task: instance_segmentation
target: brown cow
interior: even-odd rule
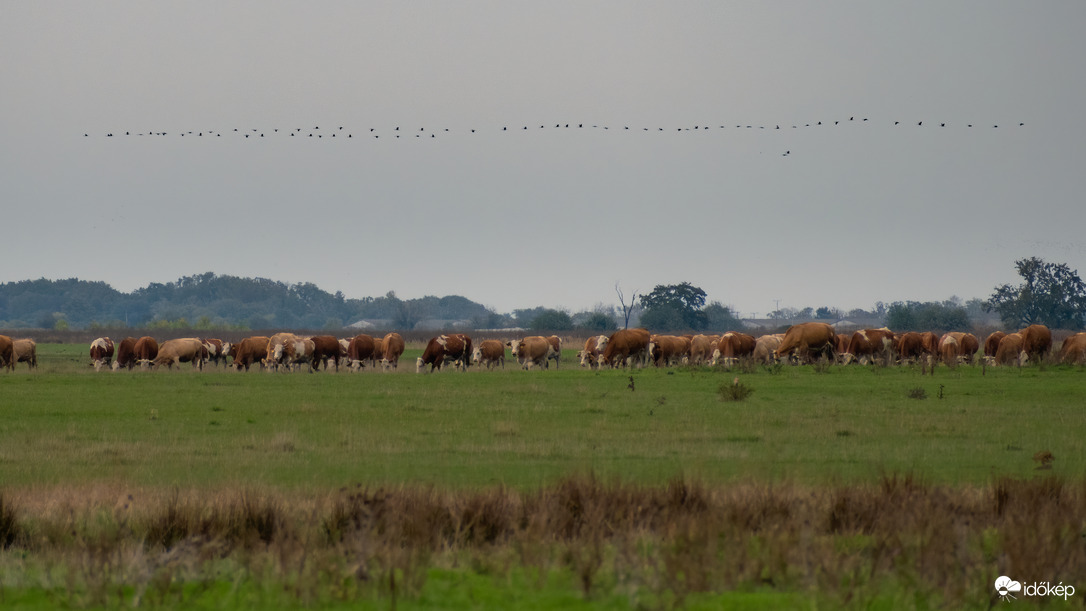
[[[381,346],[381,362],[382,366],[385,370],[398,368],[398,362],[405,349],[405,342],[403,337],[399,334],[395,332],[391,332],[382,337]]]
[[[372,361],[376,350],[376,340],[371,336],[367,334],[359,334],[349,341],[347,351],[347,366],[349,371],[359,371],[365,366],[364,362],[368,360]]]
[[[881,356],[889,363],[892,357],[892,351],[894,340],[894,333],[885,327],[877,329],[866,329],[854,332],[851,337],[846,353],[842,357],[842,362],[846,364],[856,361],[861,364],[866,364]]]
[[[150,367],[154,359],[158,357],[159,346],[156,340],[149,336],[141,336],[136,342],[133,349],[135,362],[144,370]]]
[[[12,359],[13,363],[24,362],[28,363],[28,369],[33,369],[37,367],[36,354],[36,342],[31,339],[15,339],[12,343]],[[11,368],[14,369],[14,364]]]
[[[970,333],[963,333],[958,339],[961,351],[960,357],[963,362],[972,365],[975,357],[980,348],[978,337]]]
[[[1062,344],[1059,357],[1061,363],[1076,364],[1086,362],[1086,332],[1079,332],[1067,338]]]
[[[990,363],[994,361],[999,344],[1002,338],[1006,336],[1006,333],[1002,331],[995,331],[986,337],[984,348],[984,357],[986,362]]]
[[[839,362],[847,352],[851,341],[852,335],[847,333],[839,333],[835,335],[835,351],[838,356]]]
[[[921,334],[917,332],[907,332],[895,337],[895,349],[902,363],[909,363],[919,359],[923,356],[923,342]]]
[[[756,340],[755,347],[752,357],[755,362],[768,365],[774,363],[774,356],[783,338],[783,334],[771,334],[761,336]]]
[[[787,330],[777,351],[777,358],[794,358],[799,362],[809,362],[817,355],[829,357],[833,361],[836,357],[835,351],[836,339],[836,334],[833,327],[827,323],[813,322],[794,324]]]
[[[649,358],[655,367],[661,366],[661,360],[664,366],[669,366],[682,363],[684,359],[689,359],[691,340],[681,336],[667,335],[651,335],[649,349]]]
[[[263,367],[263,360],[267,353],[267,349],[270,342],[270,338],[266,336],[253,336],[244,339],[232,346],[229,354],[233,359],[233,365],[235,369],[239,371],[243,368],[248,371],[251,365],[255,363]]]
[[[100,337],[92,342],[90,348],[90,356],[92,360],[92,365],[96,371],[100,371],[104,367],[110,367],[114,353],[114,343],[109,337]]]
[[[332,360],[336,370],[338,373],[342,347],[337,338],[331,335],[323,335],[310,337],[314,344],[314,348],[312,356],[313,369],[318,369],[321,364],[327,372],[328,361]]]
[[[1051,332],[1047,326],[1038,324],[1033,324],[1019,331],[1023,339],[1023,349],[1027,354],[1030,361],[1039,361],[1043,358],[1051,351],[1052,345],[1052,337]]]
[[[463,334],[450,334],[434,337],[429,341],[422,354],[416,361],[416,373],[422,373],[426,365],[431,365],[431,373],[436,369],[441,369],[446,363],[454,363],[454,367],[466,369],[472,351],[471,338]]]
[[[597,341],[597,348],[600,352],[598,359],[600,366],[616,367],[620,366],[624,368],[628,365],[641,367],[647,362],[650,339],[650,334],[648,330],[643,328],[625,329],[617,331],[605,340],[602,345]]]
[[[136,365],[136,361],[134,351],[137,339],[133,337],[127,337],[116,344],[115,356],[116,357],[112,365],[112,370],[117,371],[124,367],[130,370]]]
[[[921,333],[921,349],[924,355],[928,358],[928,362],[932,362],[939,354],[939,341],[941,337],[930,331]]]
[[[713,352],[716,348],[719,341],[719,337],[715,342],[710,339],[709,335],[699,334],[693,336],[690,340],[690,344],[689,365],[698,366],[709,363],[712,357]]]
[[[1023,348],[1023,336],[1019,333],[1006,334],[1000,341],[995,356],[995,364],[1002,365],[1016,363],[1021,366],[1028,362],[1028,354]]]
[[[728,332],[722,335],[713,354],[712,362],[714,366],[721,362],[726,368],[736,364],[740,358],[753,356],[757,341],[753,336],[739,332]]]
[[[509,340],[505,345],[511,347],[511,354],[524,369],[530,369],[534,366],[545,367],[554,351],[554,346],[547,338],[540,336],[530,336],[522,339]]]
[[[553,351],[548,353],[547,360],[545,364],[548,369],[550,360],[554,360],[556,365],[557,370],[559,367],[561,356],[561,345],[562,341],[560,337],[553,335],[546,338],[548,342],[552,347]]]
[[[952,367],[958,364],[961,353],[961,347],[956,337],[950,334],[946,334],[940,339],[939,350],[939,354],[942,361],[947,365]]]
[[[191,362],[193,369],[202,370],[203,364],[207,357],[207,349],[199,338],[179,338],[165,341],[159,348],[158,355],[151,364],[156,367],[166,366],[171,370],[174,363]]]
[[[475,349],[473,353],[472,360],[473,364],[485,366],[490,370],[499,365],[504,369],[505,355],[505,347],[501,341],[492,339],[482,341]]]
[[[15,368],[14,343],[11,337],[4,335],[0,335],[0,367],[7,367],[13,372]]]

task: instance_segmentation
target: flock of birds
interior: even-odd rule
[[[773,130],[815,128],[822,126],[838,126],[844,124],[875,124],[865,117],[858,119],[853,115],[845,119],[786,125],[768,125],[736,124],[733,129],[731,125],[697,125],[682,127],[632,127],[628,125],[614,126],[580,123],[564,123],[532,125],[502,126],[485,129],[440,129],[388,127],[382,128],[372,127],[357,131],[360,138],[436,138],[440,135],[461,133],[468,134],[491,132],[518,132],[546,129],[587,129],[653,132],[707,132],[711,130],[744,129]],[[122,131],[105,133],[104,137],[127,136],[144,136],[219,137],[226,136],[250,138],[280,137],[329,138],[355,138],[356,130],[348,130],[344,126],[326,127],[315,126],[311,128],[272,129],[246,128],[235,128],[227,130],[184,130],[175,132],[159,131]],[[950,123],[919,120],[914,127],[950,127]],[[980,127],[999,128],[1000,124],[985,125],[966,123],[957,126],[968,128]],[[911,126],[913,122],[892,121],[893,126]],[[1025,126],[1025,122],[1018,122],[1017,127]],[[83,137],[92,137],[88,131]]]

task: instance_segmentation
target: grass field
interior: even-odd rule
[[[842,498],[897,498],[898,482],[908,481],[906,499],[926,501],[932,514],[950,510],[931,499],[952,496],[988,508],[999,487],[1047,500],[1070,512],[1085,506],[1086,458],[1082,426],[1084,369],[1049,365],[1024,368],[938,367],[933,375],[912,367],[741,367],[592,372],[575,367],[569,350],[561,370],[414,374],[415,350],[408,350],[397,373],[325,374],[200,371],[93,373],[81,345],[40,345],[38,370],[0,374],[0,494],[0,542],[5,511],[13,534],[3,558],[2,594],[24,596],[31,607],[52,599],[76,606],[131,602],[142,587],[151,592],[154,577],[108,577],[116,595],[95,595],[88,575],[71,588],[50,580],[74,570],[62,550],[107,530],[119,549],[139,548],[148,557],[171,553],[185,537],[165,543],[147,534],[162,515],[192,515],[184,532],[197,531],[198,516],[225,512],[224,523],[258,523],[261,510],[295,523],[293,539],[327,538],[332,517],[365,496],[382,489],[427,506],[426,490],[460,509],[437,512],[462,515],[463,507],[486,501],[520,513],[532,495],[585,496],[690,490],[707,507],[726,506],[736,498],[812,510],[820,523]],[[667,527],[641,525],[622,535],[533,539],[547,561],[528,560],[528,517],[482,547],[463,544],[462,537],[427,549],[425,561],[371,550],[367,567],[383,576],[354,584],[348,601],[440,608],[506,608],[537,599],[545,609],[582,604],[620,608],[744,604],[760,607],[825,606],[988,606],[992,583],[969,583],[964,591],[913,583],[918,575],[872,556],[894,529],[921,529],[898,537],[905,551],[942,531],[906,516],[884,533],[880,527],[815,529],[810,549],[834,559],[844,583],[826,584],[788,569],[766,568],[755,576],[733,562],[736,554],[755,559],[795,547],[804,527],[787,525],[806,510],[790,509],[778,528],[721,527],[709,534],[710,549],[680,536],[707,527],[683,514]],[[270,583],[315,578],[304,570],[252,566],[229,554],[222,563],[184,574],[180,591],[166,587],[156,606],[218,605],[224,587],[245,607],[257,596],[261,606],[336,605],[332,569],[296,596],[264,591]],[[949,533],[965,528],[960,561],[932,565],[960,567],[962,578],[980,582],[1010,570],[1001,529],[1023,526],[974,518],[972,526],[951,522]],[[1044,546],[1070,560],[1037,580],[1082,579],[1086,510],[1076,515],[1043,527],[1056,529]],[[694,588],[688,566],[678,582],[666,580],[667,568],[644,569],[643,562],[681,544],[700,563],[743,578],[720,576]],[[495,601],[443,604],[429,599],[448,579]],[[115,507],[131,494],[140,508],[138,536],[123,532]],[[43,536],[80,515],[79,537]],[[744,401],[724,400],[737,383],[752,392]],[[1021,541],[1019,555],[1037,565],[1037,551]],[[623,566],[645,575],[624,586]],[[522,602],[507,598],[526,590],[535,594]],[[260,537],[266,551],[284,542]],[[251,561],[254,545],[237,543]],[[248,578],[230,585],[240,566]],[[30,559],[11,572],[17,554]],[[644,502],[670,508],[674,499]],[[386,581],[409,580],[398,590]],[[1047,516],[1048,505],[1028,510]]]

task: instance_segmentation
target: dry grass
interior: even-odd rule
[[[416,487],[389,489],[352,488],[319,495],[249,491],[127,491],[115,486],[14,491],[0,496],[0,565],[8,587],[48,588],[72,605],[131,605],[143,600],[168,601],[188,588],[246,579],[266,588],[274,584],[297,602],[408,597],[421,593],[431,568],[461,567],[501,576],[519,569],[538,576],[566,572],[587,599],[616,592],[634,592],[645,607],[680,605],[692,594],[756,587],[785,592],[816,592],[832,605],[865,606],[887,589],[953,606],[982,604],[992,595],[991,584],[996,575],[1009,574],[1020,580],[1073,583],[1086,572],[1086,483],[1047,477],[1030,480],[1000,479],[985,487],[930,486],[911,476],[889,475],[875,484],[814,488],[783,484],[753,484],[713,487],[682,480],[654,487],[577,476],[528,493],[500,487],[469,491]],[[13,553],[32,560],[11,561]]]

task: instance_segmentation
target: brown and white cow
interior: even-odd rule
[[[583,350],[577,354],[581,367],[588,367],[591,369],[598,369],[598,359],[600,354],[599,347],[601,341],[606,342],[607,336],[592,336],[586,339]]]
[[[689,364],[693,366],[699,366],[708,364],[719,340],[713,342],[708,335],[700,334],[690,337],[690,345]]]
[[[247,372],[251,365],[255,363],[263,367],[263,361],[266,356],[268,347],[271,339],[267,336],[252,336],[243,339],[239,342],[231,346],[229,354],[233,360],[234,369],[239,371],[243,368]]]
[[[193,369],[202,370],[203,364],[207,357],[207,350],[200,338],[178,338],[165,341],[159,348],[157,357],[152,362],[153,366],[158,367],[165,366],[171,370],[174,363],[190,362]]]
[[[136,360],[134,352],[137,339],[133,337],[127,337],[116,344],[115,350],[115,359],[112,365],[112,370],[117,371],[123,368],[130,370],[136,365]]]
[[[851,336],[847,350],[841,360],[845,365],[855,361],[861,364],[873,363],[877,358],[884,358],[887,363],[891,362],[894,340],[894,333],[885,327],[877,329],[866,329],[854,332]]]
[[[476,365],[483,366],[490,370],[499,365],[504,369],[505,355],[505,346],[501,341],[490,339],[481,342],[475,349],[472,356],[472,363]]]
[[[545,368],[554,350],[554,345],[544,336],[530,336],[522,339],[509,340],[506,344],[511,350],[511,354],[524,369],[530,369],[534,366]]]
[[[835,335],[835,350],[839,362],[843,359],[844,355],[848,352],[848,348],[853,334],[843,333],[839,333]]]
[[[11,337],[4,335],[0,335],[0,368],[7,367],[13,372],[15,368],[14,347],[14,342]]]
[[[154,359],[158,357],[159,346],[158,342],[153,338],[149,336],[143,336],[136,340],[133,349],[133,357],[135,362],[143,370],[150,368]]]
[[[927,359],[929,363],[933,362],[939,355],[939,348],[940,336],[935,334],[936,333],[928,331],[921,333],[921,349],[924,355]]]
[[[367,334],[360,334],[352,338],[348,344],[347,353],[347,366],[349,371],[361,371],[364,367],[367,360],[372,363],[376,349],[376,340],[371,336]]]
[[[1033,324],[1019,331],[1023,339],[1023,349],[1027,354],[1030,361],[1039,361],[1045,357],[1051,350],[1052,346],[1052,337],[1051,332],[1047,326],[1038,324]]]
[[[1002,331],[995,331],[987,336],[984,346],[984,356],[985,362],[990,363],[994,362],[1000,341],[1006,336],[1006,333]]]
[[[447,363],[453,363],[456,369],[466,369],[469,360],[472,352],[471,338],[463,334],[448,334],[431,338],[420,357],[416,360],[416,373],[422,373],[426,365],[430,365],[430,371],[443,368]]]
[[[226,360],[229,352],[229,343],[224,343],[221,339],[213,338],[201,339],[208,352],[208,362],[214,363],[217,366],[221,360],[224,368],[227,364]]]
[[[1023,348],[1024,344],[1022,335],[1016,332],[1005,335],[1000,341],[995,356],[995,364],[1000,365],[1016,364],[1022,366],[1028,363],[1029,355]]]
[[[754,351],[752,355],[754,362],[767,365],[775,362],[774,357],[783,339],[783,334],[768,334],[757,338]]]
[[[282,332],[271,335],[269,339],[266,353],[264,357],[263,364],[267,371],[277,371],[280,366],[286,366],[288,371],[290,370],[290,365],[287,361],[287,354],[285,348],[286,344],[291,344],[299,338],[292,333]]]
[[[319,336],[313,336],[309,338],[314,344],[312,357],[313,369],[318,369],[322,364],[326,372],[328,368],[328,361],[331,360],[335,367],[335,371],[339,371],[339,365],[342,347],[337,338],[331,335],[321,335]]]
[[[597,348],[600,352],[598,359],[600,366],[617,367],[636,366],[641,367],[646,364],[649,354],[650,333],[647,329],[641,328],[625,329],[617,331],[603,341],[602,346],[597,341]]]
[[[549,362],[554,359],[557,369],[559,368],[561,356],[561,345],[562,341],[560,337],[553,335],[546,338],[549,344],[552,346],[553,350],[548,355],[546,363],[546,367],[549,368]]]
[[[922,347],[922,338],[920,333],[916,332],[906,332],[898,336],[895,336],[895,350],[902,363],[910,363],[919,360],[924,354]]]
[[[943,336],[940,340],[939,349],[939,355],[941,360],[947,365],[952,367],[957,365],[960,359],[961,353],[961,346],[956,336],[948,333]]]
[[[726,368],[735,365],[741,358],[753,356],[757,341],[753,336],[739,332],[730,331],[722,335],[713,354],[712,365],[723,364]]]
[[[284,342],[272,349],[273,356],[271,361],[277,364],[285,372],[298,370],[304,365],[308,365],[308,372],[313,373],[315,365],[315,342],[310,338],[305,338],[294,336],[293,339]]]
[[[101,337],[94,340],[91,344],[89,353],[95,371],[99,371],[104,367],[110,367],[114,354],[115,347],[113,341],[107,337]]]
[[[1086,362],[1086,332],[1079,332],[1065,339],[1060,349],[1059,358],[1061,363],[1070,364],[1080,364]]]
[[[381,363],[384,370],[393,369],[398,369],[398,363],[405,349],[405,340],[401,335],[395,332],[390,332],[385,335],[381,343]]]
[[[812,322],[794,324],[786,331],[780,345],[777,350],[777,359],[795,359],[799,363],[809,362],[818,357],[828,357],[831,361],[835,360],[836,333],[833,327],[827,323]]]
[[[664,367],[680,364],[685,360],[689,360],[691,340],[681,336],[669,335],[651,335],[649,346],[649,359],[655,367],[666,366]]]
[[[960,359],[965,363],[972,365],[980,347],[978,338],[973,334],[966,332],[961,335],[958,339],[961,351]]]
[[[28,369],[33,369],[37,367],[36,352],[36,342],[31,339],[16,339],[12,341],[12,360],[13,362],[12,369],[14,369],[14,363],[25,362],[28,364]]]

